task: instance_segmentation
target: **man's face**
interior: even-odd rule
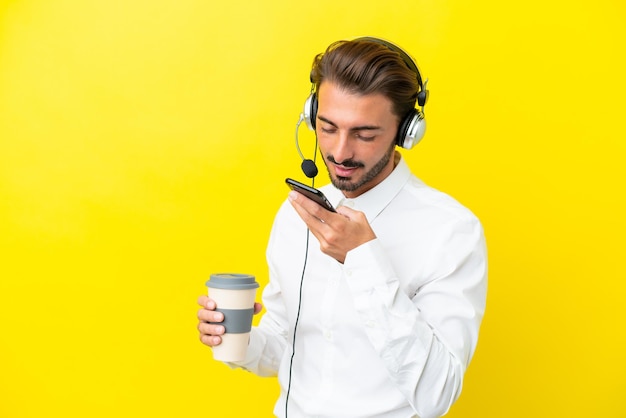
[[[350,93],[329,82],[322,82],[318,92],[318,108],[316,124],[316,131],[320,149],[334,186],[343,191],[345,196],[351,198],[358,196],[376,186],[392,172],[394,167],[394,141],[399,122],[398,117],[392,113],[392,102],[382,94],[360,95]]]

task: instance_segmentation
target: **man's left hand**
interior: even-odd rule
[[[349,251],[363,244],[377,238],[370,226],[364,213],[342,206],[337,209],[337,214],[327,210],[298,192],[292,190],[289,194],[289,201],[310,230],[320,243],[320,248],[322,252],[334,258],[342,264],[345,260],[346,256]]]

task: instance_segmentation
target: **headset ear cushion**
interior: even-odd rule
[[[304,120],[309,129],[315,131],[316,116],[318,108],[318,103],[316,93],[312,93],[307,99],[304,106],[303,113]]]
[[[423,137],[425,133],[426,123],[423,113],[414,108],[403,120],[399,126],[398,132],[396,138],[396,144],[401,147],[407,149],[413,148]]]

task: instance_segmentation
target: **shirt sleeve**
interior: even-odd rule
[[[274,283],[270,282],[263,291],[263,302],[267,311],[263,316],[258,326],[252,328],[250,337],[250,341],[246,355],[246,359],[242,362],[228,363],[233,368],[243,368],[258,375],[267,377],[276,376],[287,345],[287,336],[288,338],[287,326],[283,318],[286,316],[279,314],[284,311],[284,306],[280,301],[280,291]]]
[[[423,418],[441,416],[447,412],[461,392],[463,376],[476,346],[480,324],[484,311],[486,296],[486,251],[483,231],[477,220],[470,221],[464,220],[443,233],[444,238],[432,252],[439,258],[431,263],[438,266],[437,273],[427,279],[412,295],[406,293],[380,241],[375,239],[349,252],[344,263],[344,274],[353,295],[356,309],[371,343],[383,361],[393,381],[419,416]]]
[[[263,315],[258,326],[252,326],[250,340],[245,360],[240,362],[226,363],[232,368],[243,368],[260,376],[269,377],[276,376],[288,344],[289,326],[282,290],[277,277],[276,267],[273,263],[271,255],[276,241],[276,230],[279,228],[275,219],[270,236],[266,252],[270,277],[269,283],[265,286],[262,296],[262,301],[266,311]]]

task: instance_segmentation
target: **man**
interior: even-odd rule
[[[475,349],[486,298],[486,251],[482,227],[474,215],[450,197],[431,188],[413,176],[395,146],[403,146],[407,116],[419,124],[423,115],[415,110],[416,100],[423,108],[425,88],[418,71],[395,46],[376,39],[366,38],[334,43],[314,61],[311,75],[317,104],[311,119],[332,184],[321,188],[337,209],[337,214],[327,210],[293,190],[277,214],[267,248],[270,279],[262,295],[266,311],[258,326],[253,328],[246,361],[234,365],[264,376],[277,376],[282,390],[274,411],[277,416],[370,417],[434,417],[444,415],[460,394],[464,374]],[[200,297],[199,326],[201,342],[212,347],[220,343],[222,316],[207,296]]]

